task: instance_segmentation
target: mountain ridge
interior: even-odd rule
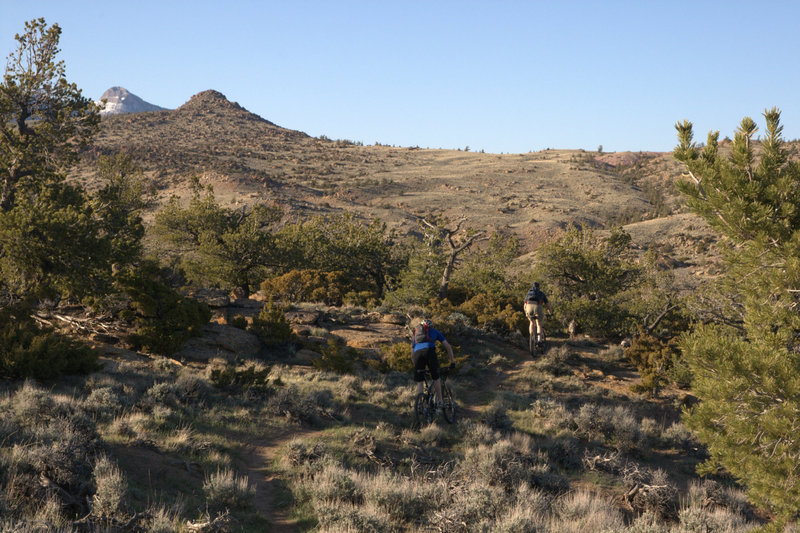
[[[615,226],[656,219],[662,214],[684,210],[672,184],[681,176],[680,166],[669,153],[641,152],[598,153],[581,150],[548,150],[519,154],[492,154],[453,150],[397,147],[315,137],[277,125],[245,109],[214,89],[197,93],[177,109],[147,113],[104,116],[94,145],[86,154],[81,179],[90,183],[96,179],[93,162],[96,156],[129,153],[153,183],[157,196],[149,215],[172,196],[187,200],[192,194],[191,185],[197,178],[203,186],[211,186],[220,204],[241,207],[265,203],[281,206],[288,220],[347,211],[365,220],[379,219],[401,236],[420,232],[420,218],[434,216],[453,221],[466,216],[465,228],[512,234],[520,240],[523,258],[571,225],[602,230]],[[655,246],[687,255],[696,240],[706,238],[703,224],[682,218],[647,224],[636,231],[636,243],[644,249]]]

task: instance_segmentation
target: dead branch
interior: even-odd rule
[[[191,522],[187,522],[187,530],[191,532],[202,533],[227,530],[225,529],[230,522],[230,514],[227,509],[225,512],[212,519],[207,514],[206,519],[207,520]]]

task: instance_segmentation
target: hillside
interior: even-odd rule
[[[189,178],[195,176],[214,187],[219,197],[236,205],[275,201],[289,210],[309,213],[343,209],[354,211],[365,217],[379,217],[406,232],[414,227],[415,215],[439,212],[453,218],[467,215],[474,227],[512,230],[532,247],[540,236],[571,223],[601,228],[613,223],[649,217],[652,207],[638,185],[619,175],[607,155],[594,160],[594,155],[583,151],[555,150],[523,154],[486,154],[449,150],[364,146],[352,142],[313,138],[303,133],[280,127],[250,112],[215,91],[203,91],[176,110],[104,117],[101,134],[86,161],[90,163],[95,156],[120,151],[131,153],[157,183],[161,201],[173,194],[184,196]],[[89,165],[84,166],[84,178],[89,178]]]

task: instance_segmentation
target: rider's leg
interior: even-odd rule
[[[412,352],[412,363],[415,369],[414,375],[414,379],[416,383],[416,394],[418,395],[423,392],[424,380],[424,373],[426,366],[426,362],[425,353],[421,350]]]
[[[442,388],[441,383],[441,379],[438,379],[434,380],[434,385],[436,393],[437,405],[442,405],[443,403]]]
[[[541,324],[541,319],[538,317],[535,318],[536,334],[536,340],[538,341],[543,340],[543,330]]]

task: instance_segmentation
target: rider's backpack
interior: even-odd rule
[[[537,288],[533,288],[527,293],[526,301],[539,304],[541,305],[544,301],[545,297],[543,292]]]
[[[417,326],[414,331],[414,344],[417,344],[426,342],[430,342],[429,325],[424,323]]]

